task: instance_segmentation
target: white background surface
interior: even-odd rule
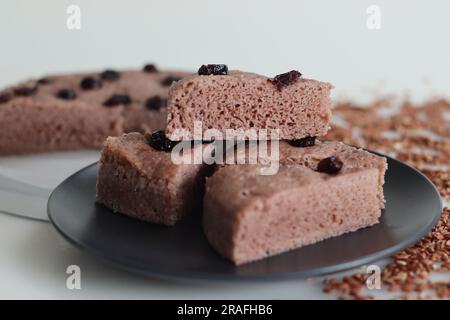
[[[1,38],[0,85],[45,73],[109,67],[137,67],[147,61],[153,61],[163,68],[183,68],[196,70],[203,63],[226,63],[232,68],[273,75],[296,68],[306,76],[332,82],[336,87],[335,94],[367,98],[374,88],[397,93],[407,90],[415,97],[423,98],[431,94],[448,94],[450,87],[450,43],[449,39],[450,27],[450,2],[445,0],[345,0],[341,1],[325,0],[225,0],[195,0],[191,1],[175,0],[156,1],[152,0],[43,0],[0,1],[0,32]],[[69,4],[78,4],[81,10],[81,30],[68,30],[66,26],[66,9]],[[366,10],[371,5],[378,5],[381,11],[381,30],[369,30],[366,24],[368,16]]]
[[[183,68],[196,70],[202,63],[226,63],[233,69],[241,69],[272,75],[293,69],[299,69],[305,76],[331,82],[336,86],[334,97],[348,97],[366,100],[371,99],[375,91],[409,94],[414,98],[422,99],[435,95],[448,95],[450,84],[449,1],[372,1],[358,0],[336,1],[286,1],[238,0],[216,1],[207,0],[179,1],[44,0],[36,1],[15,0],[0,2],[0,86],[48,73],[87,69],[139,67],[145,62],[155,62],[162,68]],[[147,279],[116,270],[77,250],[63,240],[47,223],[31,221],[0,214],[0,298],[268,298],[326,298],[315,281],[286,281],[270,283],[230,283]],[[96,159],[96,152],[82,152],[0,159],[0,173],[40,186],[52,188],[66,176]],[[82,268],[82,290],[66,290],[66,267],[73,263]],[[67,30],[66,25],[66,8],[71,3],[81,7],[81,30]],[[381,12],[381,30],[368,30],[366,8],[373,4],[379,5]]]

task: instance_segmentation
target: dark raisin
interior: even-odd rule
[[[100,79],[95,78],[91,77],[84,77],[80,82],[80,87],[84,90],[89,90],[98,89],[102,87],[102,83]]]
[[[19,87],[14,89],[14,94],[18,96],[30,96],[37,92],[37,86],[25,86],[23,87]]]
[[[148,98],[145,104],[146,108],[150,110],[158,110],[166,106],[167,102],[167,100],[158,96],[155,96]]]
[[[127,105],[131,103],[131,99],[128,95],[124,94],[114,94],[102,104],[106,105],[104,106],[112,106],[123,105]]]
[[[215,142],[215,140],[191,140],[191,146],[194,147],[195,145],[202,144],[210,144]]]
[[[37,80],[37,82],[39,85],[43,85],[50,84],[52,81],[48,78],[44,78],[46,77],[42,78],[41,78]]]
[[[228,69],[227,65],[223,64],[210,64],[206,65],[203,65],[199,68],[198,73],[198,75],[227,75],[228,73]]]
[[[334,156],[333,156],[323,159],[319,162],[317,167],[317,171],[330,174],[335,174],[339,172],[343,166],[343,162],[338,158]]]
[[[296,82],[302,75],[301,73],[295,70],[292,70],[292,71],[282,74],[276,76],[272,79],[267,80],[276,86],[278,90],[280,90],[284,87],[292,84]]]
[[[3,92],[5,93],[0,93],[0,104],[5,103],[11,100],[12,96],[9,92]]]
[[[143,69],[144,72],[154,73],[159,71],[158,70],[154,64],[146,64]]]
[[[293,140],[288,141],[289,144],[295,147],[307,147],[314,146],[316,137],[312,137],[309,136],[301,139]]]
[[[119,79],[121,75],[120,73],[114,70],[108,69],[104,71],[100,74],[101,79],[105,80],[106,81],[114,81]]]
[[[160,82],[164,86],[170,86],[173,82],[181,80],[181,77],[173,76],[168,76]]]
[[[56,95],[58,98],[66,100],[72,100],[76,98],[77,97],[76,92],[70,89],[62,89],[58,91]]]
[[[175,141],[172,141],[166,137],[165,133],[163,130],[159,130],[149,134],[148,132],[145,136],[148,143],[151,146],[155,149],[161,151],[165,151],[167,152],[172,150],[174,146],[179,142]]]

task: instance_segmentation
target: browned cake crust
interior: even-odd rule
[[[193,136],[194,130],[194,121],[201,121],[203,132],[208,129],[215,129],[225,134],[226,129],[242,130],[255,129],[280,130],[279,139],[298,139],[308,136],[324,136],[329,129],[331,117],[331,107],[330,92],[332,85],[322,82],[301,78],[291,84],[279,89],[264,76],[238,71],[232,71],[227,75],[196,75],[187,77],[172,86],[169,93],[168,104],[168,116],[166,132],[173,140],[181,140],[172,136],[176,129],[184,129]]]
[[[166,120],[166,101],[168,89],[171,84],[166,80],[170,76],[182,77],[189,74],[185,72],[162,72],[122,71],[117,79],[102,79],[101,73],[89,73],[49,76],[40,81],[32,80],[7,88],[0,90],[0,155],[32,153],[59,150],[83,149],[88,148],[101,148],[103,141],[109,136],[117,136],[125,132],[164,129]],[[104,104],[113,96],[118,94],[126,96],[130,99],[129,103]],[[89,88],[89,82],[84,89],[80,82],[89,77],[96,81],[93,88]],[[159,97],[163,100],[159,107],[157,102],[147,106],[148,98]],[[101,85],[97,86],[99,80]]]
[[[222,166],[206,183],[203,221],[205,234],[212,246],[222,255],[237,264],[253,261],[372,225],[378,223],[384,203],[383,190],[384,174],[387,167],[385,158],[336,142],[319,142],[316,146],[307,148],[295,148],[286,144],[280,146],[281,151],[280,162],[284,163],[276,175],[270,176],[260,175],[260,165],[236,165]],[[335,175],[317,172],[318,161],[333,155],[339,157],[343,163],[341,171]]]
[[[109,137],[106,141],[102,150],[97,183],[97,201],[117,212],[142,220],[165,225],[173,225],[200,203],[203,192],[204,177],[208,168],[202,164],[188,164],[174,165],[171,160],[170,152],[158,151],[148,145],[143,135],[138,133],[130,133],[117,137]]]
[[[316,140],[315,145],[308,147],[295,147],[285,141],[279,141],[279,165],[303,165],[315,171],[320,160],[333,156],[337,156],[345,163],[344,172],[352,168],[374,168],[378,169],[379,175],[378,193],[381,208],[384,208],[385,201],[383,192],[384,178],[387,167],[387,162],[385,157],[380,157],[361,148],[353,147],[339,141],[326,141]],[[268,154],[260,153],[256,145],[240,144],[234,149],[236,149],[234,161],[237,161],[238,155],[248,159],[252,153],[257,153],[258,164],[267,164],[271,156],[270,151],[270,141],[267,148]]]

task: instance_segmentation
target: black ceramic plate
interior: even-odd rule
[[[310,277],[344,270],[371,262],[390,255],[415,243],[429,231],[438,221],[442,205],[438,192],[430,181],[423,175],[414,169],[396,160],[388,158],[388,168],[385,187],[386,206],[380,224],[269,258],[237,267],[217,254],[209,245],[204,236],[200,221],[200,212],[192,215],[174,227],[166,227],[138,221],[112,212],[104,206],[95,203],[95,188],[98,165],[94,164],[83,169],[70,177],[57,187],[49,198],[48,207],[48,214],[55,227],[66,239],[85,250],[128,270],[151,276],[169,276],[197,278],[239,280],[246,279],[272,279]]]

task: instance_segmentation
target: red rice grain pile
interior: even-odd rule
[[[332,140],[341,140],[347,143],[383,152],[409,164],[422,172],[433,181],[446,201],[450,201],[450,102],[443,99],[435,100],[418,105],[406,101],[398,107],[393,107],[389,100],[383,99],[369,105],[357,105],[350,103],[339,103],[333,112],[342,120],[346,127],[335,126],[325,138]],[[448,273],[450,269],[450,208],[444,208],[439,222],[435,228],[417,244],[394,255],[382,271],[381,278],[382,287],[396,294],[395,299],[450,299],[450,281],[431,281],[430,276],[439,273]],[[324,280],[323,292],[336,294],[341,299],[374,299],[373,295],[367,295],[366,285],[367,273],[356,273],[341,279],[328,278]]]

